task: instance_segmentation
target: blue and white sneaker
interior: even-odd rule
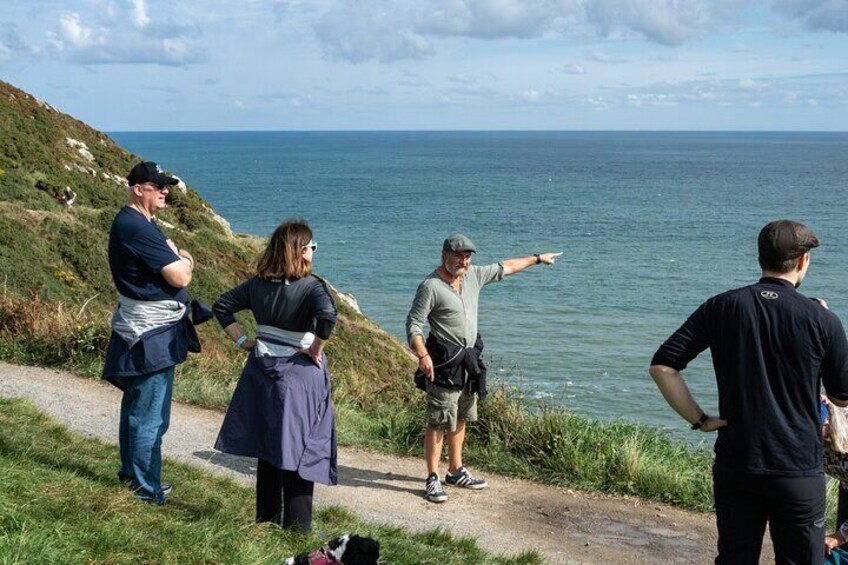
[[[430,502],[439,503],[443,502],[447,500],[447,495],[442,486],[437,474],[432,472],[428,477],[426,481],[424,498]]]
[[[456,474],[447,473],[445,477],[445,484],[452,486],[456,486],[476,490],[482,489],[488,486],[485,479],[473,477],[466,468],[463,466],[457,470]]]

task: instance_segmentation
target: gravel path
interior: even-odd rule
[[[448,490],[450,499],[440,506],[422,500],[424,465],[419,459],[401,458],[353,448],[339,448],[340,484],[335,487],[316,486],[316,504],[344,505],[368,521],[387,523],[414,530],[443,527],[457,535],[473,536],[490,552],[510,555],[526,549],[535,549],[545,554],[551,563],[710,563],[713,558],[716,539],[713,514],[695,513],[648,501],[583,493],[494,475],[486,475],[490,488],[480,491]],[[116,443],[120,391],[108,384],[49,369],[0,364],[0,397],[24,397],[78,434]],[[253,486],[256,461],[219,454],[212,449],[223,416],[222,412],[174,403],[170,430],[164,439],[163,454],[170,459],[198,466],[213,474],[231,477],[241,484]]]

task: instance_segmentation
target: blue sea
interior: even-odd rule
[[[805,222],[817,232],[823,246],[815,251],[803,292],[827,299],[834,312],[848,320],[848,230],[844,229],[848,196],[848,133],[396,132],[250,132],[152,133],[111,133],[120,145],[178,175],[232,223],[233,230],[267,237],[283,218],[307,218],[320,246],[315,258],[316,270],[342,291],[354,293],[364,313],[398,338],[403,338],[405,317],[419,281],[439,264],[441,240],[451,232],[464,232],[478,245],[477,265],[548,250],[565,253],[554,267],[539,266],[486,287],[481,298],[480,328],[494,373],[525,392],[530,402],[556,405],[601,420],[622,419],[682,431],[685,424],[667,406],[646,372],[655,349],[709,296],[759,279],[755,240],[762,225],[781,216]],[[709,354],[705,352],[683,373],[696,398],[708,412],[718,407]]]

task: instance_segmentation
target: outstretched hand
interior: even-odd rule
[[[703,423],[699,429],[703,432],[713,432],[723,427],[727,426],[727,421],[716,416],[708,416],[707,420]]]
[[[540,254],[539,258],[540,258],[541,263],[548,265],[554,265],[556,258],[557,258],[564,254],[561,252],[557,252],[555,253],[548,253]]]

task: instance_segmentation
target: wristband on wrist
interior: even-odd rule
[[[429,352],[427,352],[423,354],[425,355],[416,355],[420,361],[421,360],[424,359],[424,358],[429,356]]]
[[[541,259],[540,254],[537,253],[533,255],[535,258],[535,264],[539,264],[541,263]]]
[[[702,412],[702,414],[697,421],[691,424],[691,429],[693,430],[699,430],[708,419],[709,417],[706,413]]]
[[[247,334],[242,334],[235,343],[236,348],[239,349],[243,346],[242,345],[248,340]]]

